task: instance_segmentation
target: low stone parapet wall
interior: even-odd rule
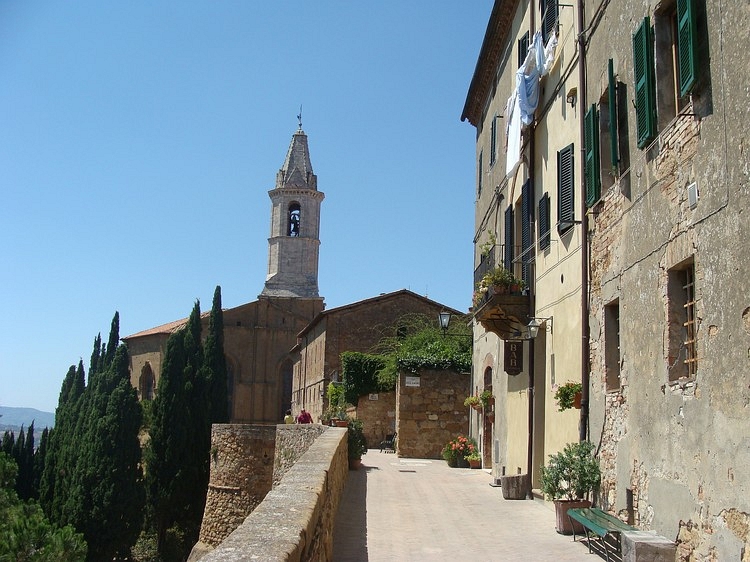
[[[202,562],[285,561],[294,562],[308,560],[331,561],[332,557],[334,521],[348,473],[348,457],[347,429],[343,428],[328,428],[286,472],[279,482],[236,530],[212,551],[201,558]]]

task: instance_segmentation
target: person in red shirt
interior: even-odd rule
[[[297,417],[297,423],[300,424],[305,424],[312,423],[312,416],[303,408],[300,413]]]

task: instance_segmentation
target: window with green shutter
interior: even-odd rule
[[[558,178],[558,219],[557,228],[558,232],[562,234],[568,230],[575,224],[574,193],[574,144],[570,145],[557,152]]]
[[[601,188],[600,165],[599,142],[599,117],[596,105],[592,104],[584,118],[584,133],[585,163],[584,167],[585,173],[586,199],[586,204],[589,208],[599,200]]]
[[[521,225],[522,264],[521,268],[522,278],[528,286],[530,283],[530,264],[534,257],[533,250],[533,243],[531,226],[533,222],[533,215],[534,211],[533,200],[533,185],[531,179],[527,179],[522,188],[522,203],[521,208],[522,212]]]
[[[548,248],[551,242],[550,235],[551,226],[550,215],[550,198],[548,193],[545,193],[539,201],[538,206],[538,229],[539,249],[544,250]]]
[[[618,141],[619,133],[617,109],[617,87],[615,79],[613,59],[608,59],[608,106],[610,134],[610,164],[614,174],[618,176],[618,165],[619,161],[618,148]]]
[[[656,136],[656,104],[654,70],[653,43],[649,16],[645,17],[632,38],[634,58],[635,97],[637,128],[637,146],[642,149]]]
[[[526,57],[528,53],[529,41],[529,32],[527,31],[518,41],[518,67],[521,67],[525,61]]]
[[[559,16],[559,9],[558,0],[541,0],[541,5],[543,9],[542,18],[542,34],[543,40],[546,45],[551,35],[555,32]]]
[[[684,97],[691,91],[697,79],[697,9],[695,0],[677,0],[678,51],[679,65],[679,78],[680,96]]]
[[[504,268],[512,272],[513,268],[514,251],[513,244],[514,244],[513,237],[514,226],[513,223],[513,209],[509,206],[505,212],[505,217],[504,232],[505,236],[504,245]]]

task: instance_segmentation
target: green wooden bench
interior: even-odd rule
[[[624,531],[634,531],[638,529],[625,523],[613,516],[597,508],[571,508],[567,513],[572,522],[573,520],[577,521],[584,527],[586,534],[589,550],[591,554],[591,538],[590,533],[592,533],[601,539],[602,546],[605,552],[606,560],[609,561],[609,553],[608,544],[606,540],[608,536],[613,538],[616,542],[616,549],[621,552],[621,546],[620,533]],[[573,526],[573,540],[576,540],[575,526]]]

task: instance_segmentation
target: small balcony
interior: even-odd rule
[[[474,308],[474,317],[485,329],[495,334],[503,340],[509,340],[518,339],[527,328],[530,302],[530,297],[519,292],[498,293],[490,289],[484,297]]]

